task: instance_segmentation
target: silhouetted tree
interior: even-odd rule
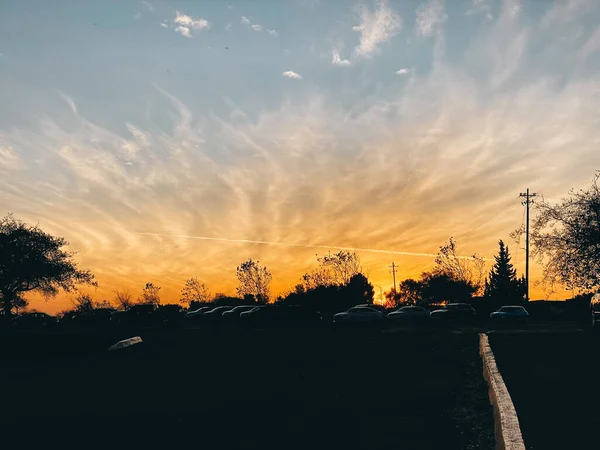
[[[515,304],[523,301],[525,293],[524,287],[516,275],[516,269],[512,266],[509,250],[501,239],[499,242],[499,252],[495,259],[495,265],[491,268],[488,279],[485,282],[484,298],[496,304],[500,305]]]
[[[345,293],[352,303],[356,302],[355,304],[365,303],[372,304],[374,296],[374,287],[368,280],[366,276],[361,273],[354,274],[344,287]]]
[[[85,313],[93,310],[95,307],[93,299],[90,295],[86,294],[81,294],[77,296],[72,301],[74,306],[74,310],[80,313]]]
[[[108,300],[104,299],[95,303],[95,308],[98,309],[114,309],[114,305]]]
[[[444,302],[454,303],[455,302],[466,302],[470,300],[475,293],[477,289],[473,284],[466,280],[457,279],[447,274],[433,271],[422,273],[420,282],[422,286],[421,294],[422,296],[421,302],[428,304],[438,304]]]
[[[181,294],[180,303],[187,305],[189,307],[193,302],[200,303],[207,303],[210,299],[210,293],[207,287],[202,283],[200,283],[198,279],[194,277],[186,280],[184,287],[182,289]]]
[[[390,292],[391,300],[394,304],[394,306],[409,305],[415,305],[421,302],[423,297],[423,284],[417,280],[411,279],[407,279],[402,281],[399,285],[398,291],[395,297],[392,292]]]
[[[289,293],[279,300],[285,304],[296,305],[300,305],[313,310],[319,311],[326,320],[330,320],[334,313],[346,310],[349,308],[358,304],[373,303],[374,291],[373,285],[370,283],[365,275],[360,273],[354,275],[347,284],[339,285],[322,285],[307,290],[304,285],[296,285],[293,291]]]
[[[236,268],[236,274],[239,282],[239,286],[236,289],[239,296],[244,297],[247,295],[253,295],[258,303],[267,303],[270,295],[270,283],[273,277],[267,268],[260,265],[258,261],[249,259]]]
[[[139,304],[151,304],[157,306],[160,304],[160,299],[159,292],[161,287],[157,286],[150,282],[146,284],[142,291],[141,297],[139,299]]]
[[[570,191],[569,197],[556,204],[551,204],[543,200],[535,204],[536,215],[530,230],[530,242],[532,246],[532,254],[544,266],[544,282],[551,288],[558,283],[585,290],[598,288],[600,284],[600,187],[598,183],[600,172],[593,177],[592,186],[588,190]],[[510,235],[515,238],[525,232],[522,228]]]
[[[11,316],[13,309],[23,304],[23,294],[32,291],[40,292],[47,298],[55,296],[61,288],[69,293],[75,290],[77,284],[85,284],[97,286],[92,273],[88,271],[79,270],[73,258],[75,253],[62,250],[69,243],[63,238],[55,237],[42,231],[38,226],[32,227],[16,219],[11,214],[0,220],[0,302],[5,315]]]
[[[109,301],[105,300],[99,301],[95,301],[91,295],[87,294],[80,294],[75,297],[72,302],[74,306],[73,311],[86,314],[96,309],[109,308],[113,308],[113,305]]]
[[[121,291],[117,290],[114,290],[114,297],[117,304],[122,310],[127,310],[134,304],[133,299],[133,293],[128,290]]]
[[[356,252],[342,250],[334,254],[329,254],[317,259],[319,266],[317,269],[307,273],[302,277],[304,289],[313,289],[320,286],[327,286],[336,285],[340,286],[348,284],[351,278],[356,275],[361,273],[362,269],[359,256]]]
[[[440,274],[444,274],[448,277],[454,280],[464,282],[475,288],[475,292],[480,292],[484,286],[484,274],[485,260],[476,253],[467,258],[458,255],[456,243],[451,236],[448,242],[441,246],[437,256],[435,260],[436,266],[433,271]]]

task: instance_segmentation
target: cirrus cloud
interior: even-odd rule
[[[372,11],[364,5],[359,11],[360,23],[352,28],[360,34],[359,45],[355,47],[354,53],[358,57],[369,57],[379,50],[378,46],[395,36],[400,32],[402,25],[402,21],[401,16],[394,12],[385,0],[381,0],[374,11]]]

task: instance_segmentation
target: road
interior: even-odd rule
[[[258,331],[243,333],[215,333],[203,330],[142,333],[144,343],[121,352],[105,352],[110,336],[44,338],[44,350],[40,350],[34,338],[4,338],[6,352],[0,364],[0,380],[5,389],[0,416],[4,435],[18,440],[22,448],[38,442],[107,443],[112,447],[178,447],[261,449],[269,448],[360,449],[447,449],[492,448],[491,432],[493,423],[477,352],[477,334],[427,333],[403,333],[308,331]]]

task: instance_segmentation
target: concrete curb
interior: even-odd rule
[[[524,444],[517,415],[512,400],[501,375],[497,367],[494,355],[490,347],[487,334],[481,333],[479,336],[479,351],[482,358],[483,368],[483,375],[488,384],[490,401],[493,407],[494,415],[496,450],[525,450],[526,448]]]
[[[136,336],[131,338],[120,341],[107,349],[110,351],[112,351],[121,349],[133,346],[134,345],[139,344],[143,342],[141,338],[142,337]]]

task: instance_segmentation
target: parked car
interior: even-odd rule
[[[338,325],[343,324],[382,324],[385,317],[383,313],[374,308],[363,306],[356,306],[346,310],[348,311],[338,313],[333,316],[333,323]]]
[[[498,322],[523,322],[527,320],[529,314],[525,308],[521,306],[502,306],[499,310],[491,313],[489,318],[493,321]]]
[[[58,322],[58,318],[45,313],[33,312],[31,313],[24,313],[12,318],[11,325],[16,327],[23,328],[53,328],[57,326]]]
[[[594,329],[600,330],[600,293],[596,293],[598,294],[593,295],[590,302],[591,314],[591,324]]]
[[[405,306],[398,309],[387,314],[387,319],[391,322],[400,323],[417,322],[423,322],[429,320],[430,314],[428,310],[424,308],[417,306]]]
[[[282,327],[286,328],[295,327],[309,327],[320,326],[322,322],[322,318],[320,313],[309,308],[297,305],[266,305],[264,306],[258,306],[249,311],[244,312],[240,314],[240,323],[244,326],[250,328],[265,327],[269,328],[274,327]]]
[[[359,305],[354,305],[354,307],[365,307],[377,310],[378,311],[385,315],[387,312],[385,306],[378,304],[357,304]]]
[[[466,303],[448,303],[445,307],[431,312],[430,315],[430,319],[436,321],[445,321],[468,322],[473,321],[476,316],[476,311],[472,306]]]
[[[232,309],[233,309],[233,306],[219,306],[217,307],[205,312],[202,316],[202,321],[206,323],[216,324],[220,322],[223,313]]]
[[[203,306],[195,310],[187,312],[184,317],[187,320],[191,321],[195,321],[201,319],[201,318],[205,312],[211,310],[211,307],[207,306]]]
[[[256,305],[240,305],[242,306],[237,306],[232,309],[223,312],[221,319],[222,323],[238,323],[240,319],[240,315],[245,312],[250,311],[257,307]]]

